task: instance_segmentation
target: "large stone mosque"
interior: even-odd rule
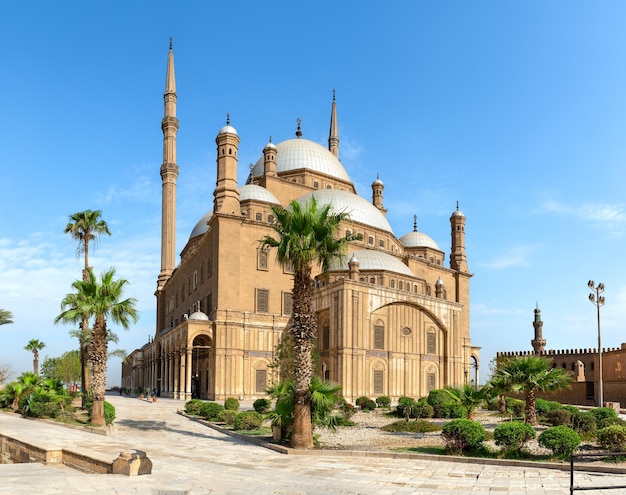
[[[198,200],[201,216],[176,262],[175,234],[177,165],[176,160],[177,100],[173,50],[170,43],[164,97],[162,187],[162,255],[156,290],[157,310],[155,335],[143,348],[133,351],[122,363],[122,387],[157,390],[161,396],[187,400],[193,397],[217,401],[230,397],[253,399],[266,396],[266,389],[277,380],[276,361],[277,348],[290,320],[293,279],[289,269],[276,264],[274,252],[260,249],[259,240],[272,232],[272,206],[287,206],[293,199],[304,204],[314,196],[319,204],[350,214],[338,235],[359,234],[359,240],[351,241],[344,257],[331,266],[328,278],[315,277],[314,306],[318,321],[316,349],[319,354],[318,375],[341,386],[344,397],[351,402],[359,396],[421,397],[436,388],[478,381],[479,348],[471,344],[469,310],[470,278],[465,249],[465,216],[457,206],[450,216],[451,248],[447,267],[445,254],[431,237],[415,228],[397,238],[386,217],[383,182],[376,177],[371,186],[371,201],[360,197],[341,162],[336,100],[333,94],[328,147],[305,139],[299,121],[295,139],[265,145],[244,186],[237,183],[239,134],[228,119],[216,136],[216,177],[212,208]]]

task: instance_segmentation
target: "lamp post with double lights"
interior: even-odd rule
[[[600,283],[596,286],[594,281],[590,280],[588,283],[588,287],[593,291],[595,291],[595,295],[593,292],[589,294],[589,301],[596,306],[597,310],[598,347],[598,364],[599,368],[598,373],[599,380],[598,381],[599,385],[598,390],[598,398],[599,402],[598,407],[603,407],[603,376],[601,339],[600,322],[600,309],[605,303],[605,297],[601,295],[604,291],[604,284]]]

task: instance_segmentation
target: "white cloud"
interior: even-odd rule
[[[514,267],[526,267],[530,265],[530,259],[537,249],[535,246],[527,245],[525,246],[516,246],[503,253],[488,260],[483,259],[477,263],[479,266],[490,269],[504,269]]]

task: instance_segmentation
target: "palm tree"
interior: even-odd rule
[[[527,355],[506,360],[494,371],[494,378],[498,380],[504,380],[511,384],[514,391],[522,392],[525,396],[525,420],[533,426],[537,426],[537,417],[535,404],[537,392],[553,392],[569,387],[573,379],[570,373],[560,367],[550,368],[551,359],[533,355]]]
[[[332,213],[330,204],[319,208],[314,196],[304,206],[293,200],[287,209],[277,205],[272,208],[276,221],[271,225],[278,239],[268,235],[259,241],[262,248],[277,248],[277,261],[283,266],[293,267],[294,278],[292,298],[293,302],[293,310],[289,331],[293,338],[295,351],[294,360],[294,372],[295,394],[293,432],[291,439],[291,447],[299,449],[305,449],[313,447],[311,416],[311,399],[309,390],[313,369],[311,352],[316,335],[317,323],[311,304],[314,287],[312,276],[313,263],[319,264],[323,273],[326,273],[332,260],[340,256],[348,240],[344,237],[336,239],[335,235],[339,228],[340,222],[348,218],[348,213]]]
[[[506,412],[506,394],[512,392],[512,385],[509,380],[510,376],[504,374],[500,374],[496,377],[495,373],[485,386],[487,387],[489,396],[493,397],[497,396],[499,401],[498,408],[499,412],[503,414]]]
[[[125,329],[129,328],[131,321],[136,322],[138,318],[138,312],[136,308],[136,299],[132,298],[122,299],[124,288],[129,282],[124,279],[114,279],[116,269],[112,268],[101,275],[99,282],[90,269],[88,281],[77,280],[72,284],[76,292],[66,295],[62,302],[63,312],[55,318],[55,323],[61,322],[74,324],[83,320],[94,318],[95,322],[91,331],[91,339],[89,347],[89,359],[92,369],[92,381],[91,390],[93,403],[92,410],[92,424],[96,426],[104,426],[105,422],[103,409],[106,381],[106,367],[108,355],[108,338],[110,333],[107,327],[107,320],[121,325]]]
[[[11,312],[3,309],[0,309],[0,325],[9,324],[13,323],[12,319],[13,317]]]
[[[38,374],[39,360],[39,351],[45,347],[45,343],[36,339],[31,339],[24,349],[33,352],[33,370],[34,374]]]
[[[473,420],[475,410],[484,400],[487,396],[487,390],[486,385],[479,389],[477,389],[472,385],[466,384],[459,388],[453,388],[451,387],[443,389],[452,397],[464,407],[467,411],[467,419]]]
[[[84,267],[82,273],[83,282],[89,280],[89,243],[92,241],[96,242],[101,234],[112,235],[106,222],[101,218],[102,210],[86,210],[84,211],[75,213],[69,216],[69,221],[63,232],[69,235],[78,242],[77,251],[77,256],[84,252]],[[78,335],[80,347],[82,368],[81,373],[82,406],[85,407],[86,397],[85,393],[90,387],[90,380],[91,376],[88,361],[88,357],[89,351],[87,337],[91,333],[88,323],[88,319],[83,319],[80,323],[80,328]]]

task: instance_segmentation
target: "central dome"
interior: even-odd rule
[[[307,169],[330,176],[343,181],[351,182],[349,176],[341,163],[336,156],[319,144],[309,140],[300,138],[284,141],[276,145],[277,152],[276,156],[277,174],[302,169]],[[264,172],[264,159],[262,156],[256,163],[252,170],[252,177],[262,176]]]

